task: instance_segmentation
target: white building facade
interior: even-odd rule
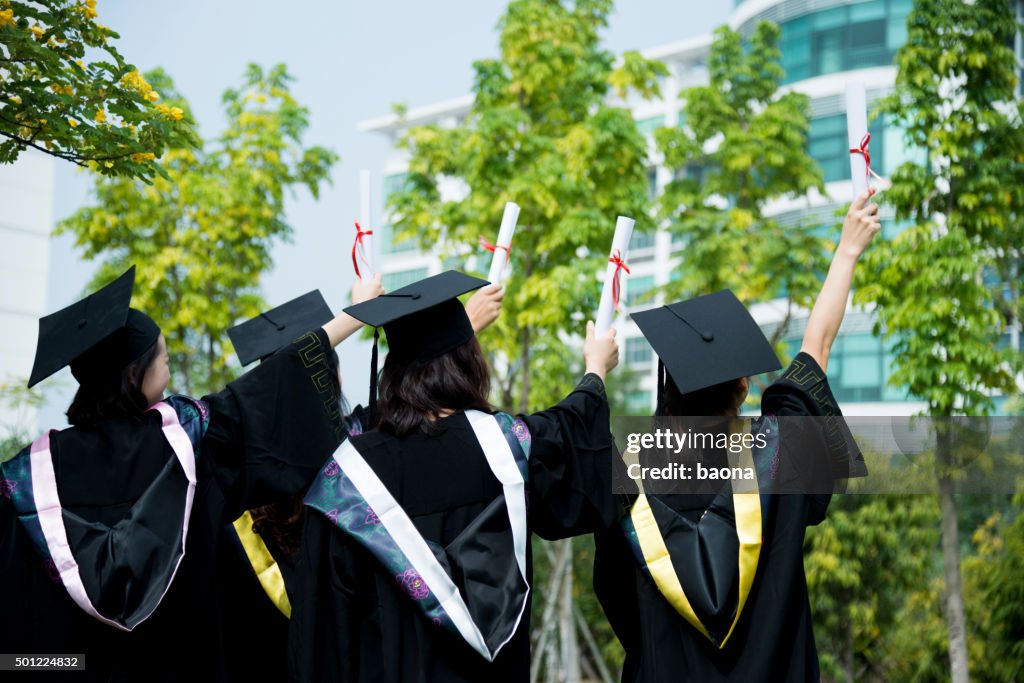
[[[50,234],[53,228],[53,211],[55,174],[53,158],[29,149],[13,164],[0,165],[0,293],[0,384],[23,384],[27,381],[26,368],[32,368],[38,329],[38,319],[46,313],[50,252]],[[23,430],[31,435],[36,432],[36,410],[30,406],[6,400],[0,407],[0,438],[9,430]]]

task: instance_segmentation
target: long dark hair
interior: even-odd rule
[[[149,407],[142,388],[146,371],[157,357],[159,344],[157,341],[137,359],[122,369],[120,373],[103,380],[99,380],[80,385],[73,400],[66,413],[68,421],[71,425],[79,427],[90,426],[102,420],[117,418],[139,418]]]
[[[375,427],[385,432],[398,436],[404,436],[421,427],[431,432],[432,421],[442,412],[472,409],[487,411],[491,409],[487,399],[490,388],[489,368],[477,340],[474,336],[469,341],[438,357],[427,361],[399,360],[389,353],[381,373],[380,393],[374,417]]]
[[[735,379],[687,393],[681,393],[670,375],[665,372],[665,384],[662,398],[657,414],[661,416],[712,416],[735,415],[742,400],[741,379]]]

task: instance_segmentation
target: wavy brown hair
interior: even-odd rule
[[[490,389],[490,379],[488,366],[475,335],[467,342],[436,358],[425,361],[399,359],[389,353],[381,372],[380,393],[374,417],[375,427],[396,436],[404,436],[420,428],[430,432],[435,419],[443,412],[472,409],[490,411],[491,407],[487,399]]]
[[[661,416],[729,416],[736,415],[743,401],[744,396],[740,379],[731,380],[687,393],[681,393],[670,375],[665,372],[665,383],[662,400],[656,413]]]

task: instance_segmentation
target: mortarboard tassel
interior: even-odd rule
[[[657,402],[655,415],[660,416],[664,415],[665,409],[665,400],[664,396],[665,390],[665,367],[663,362],[659,357],[658,361],[657,382]]]
[[[369,397],[368,403],[369,423],[370,429],[375,426],[377,396],[378,370],[378,353],[379,327],[375,327],[374,330],[372,351],[371,352],[371,371]]]

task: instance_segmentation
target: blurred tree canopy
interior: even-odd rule
[[[729,288],[747,303],[785,297],[791,314],[793,304],[810,307],[821,286],[821,275],[826,269],[829,243],[812,231],[818,226],[786,225],[764,214],[765,205],[774,199],[803,197],[814,189],[824,194],[823,174],[807,150],[809,126],[809,96],[793,91],[779,92],[783,79],[778,25],[761,20],[747,40],[725,25],[716,30],[708,59],[709,85],[689,88],[681,92],[683,125],[660,128],[656,133],[657,147],[673,177],[658,202],[658,216],[683,245],[677,275],[666,287],[667,298],[674,300]],[[776,329],[774,342],[782,338],[789,321],[788,315]]]
[[[310,114],[289,92],[291,78],[283,64],[265,70],[251,63],[238,87],[226,90],[222,98],[228,126],[211,142],[168,150],[161,161],[167,173],[148,184],[136,178],[97,178],[95,186],[96,204],[81,209],[60,224],[57,231],[72,234],[86,257],[103,261],[94,281],[106,283],[134,263],[138,268],[132,305],[150,314],[163,330],[171,357],[172,385],[176,391],[197,395],[222,386],[232,378],[226,363],[232,351],[225,331],[241,319],[256,315],[266,307],[259,293],[260,276],[272,265],[271,247],[293,233],[285,218],[285,192],[304,186],[316,197],[338,156],[319,146],[304,147],[302,142]],[[168,104],[188,113],[188,105],[167,75],[157,69],[145,77],[162,91]]]
[[[167,98],[118,52],[112,41],[120,36],[97,20],[96,0],[38,0],[31,2],[0,0],[0,163],[12,163],[28,147],[86,167],[104,176],[121,176],[151,182],[155,176],[167,177],[159,165],[159,159],[168,148],[186,148],[198,142],[186,109]]]
[[[599,46],[599,31],[607,25],[612,0],[545,1],[513,0],[500,22],[500,59],[475,62],[474,103],[468,115],[452,129],[434,125],[412,127],[400,143],[410,154],[406,186],[389,198],[398,239],[419,239],[420,246],[460,264],[479,252],[479,239],[495,240],[505,201],[514,200],[522,207],[511,253],[511,264],[502,316],[484,335],[484,348],[498,352],[507,362],[495,365],[500,386],[498,401],[508,409],[527,411],[549,406],[565,395],[582,363],[567,347],[568,335],[583,334],[586,319],[595,317],[599,289],[595,275],[604,268],[618,213],[634,217],[643,231],[647,198],[647,146],[627,109],[608,105],[608,96],[613,87],[623,92],[631,88],[649,96],[657,93],[657,77],[665,67],[629,52],[617,69],[612,54]],[[440,185],[454,182],[463,189],[458,198],[442,196]],[[477,261],[485,272],[487,258]]]

